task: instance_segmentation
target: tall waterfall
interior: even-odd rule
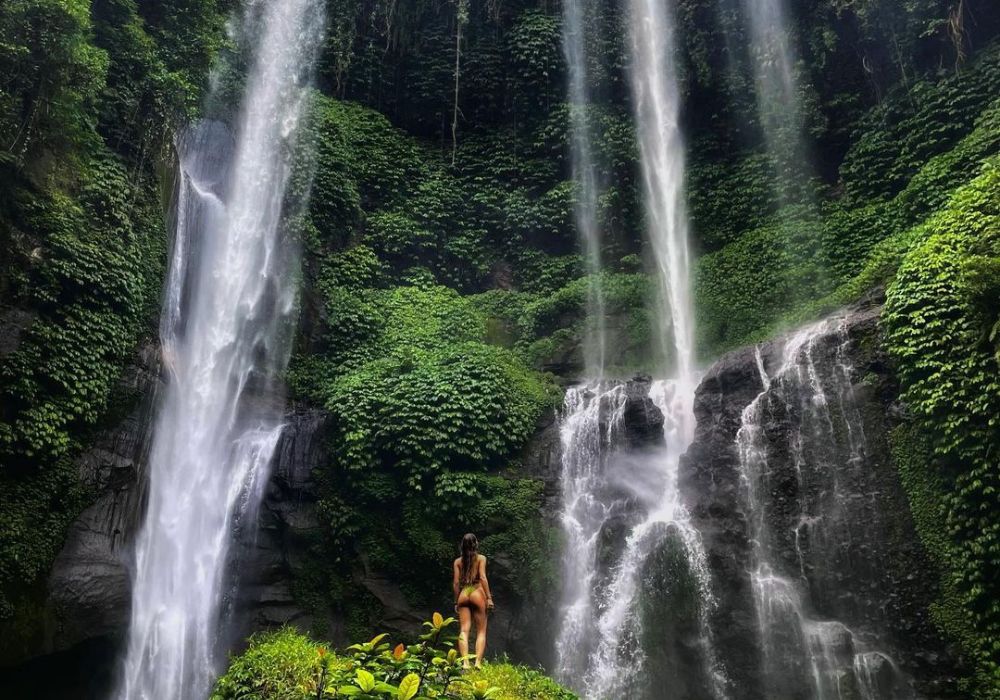
[[[680,99],[675,69],[672,9],[655,0],[633,0],[630,5],[631,74],[648,234],[658,282],[658,354],[671,379],[652,381],[644,398],[663,419],[663,432],[657,445],[631,446],[620,439],[631,386],[605,382],[569,391],[562,426],[565,556],[562,616],[557,645],[558,675],[589,699],[664,698],[664,687],[673,687],[672,697],[725,698],[726,680],[713,648],[709,617],[712,604],[711,582],[701,537],[692,525],[677,482],[680,458],[694,437],[693,403],[698,377],[694,357],[693,315],[689,285],[688,228],[684,196],[684,146],[679,127]],[[672,606],[688,611],[674,616]]]
[[[241,526],[252,527],[267,477],[267,469],[282,427],[279,375],[287,363],[289,329],[295,308],[295,255],[283,227],[295,141],[307,101],[309,77],[323,31],[324,16],[322,0],[252,0],[247,4],[240,39],[251,55],[242,107],[233,135],[222,123],[202,122],[179,140],[180,171],[174,238],[160,331],[169,380],[155,426],[149,466],[148,505],[136,542],[131,618],[119,698],[160,700],[204,698],[210,691],[220,654],[220,623],[231,542]]]
[[[570,123],[572,174],[578,190],[574,206],[575,225],[584,251],[587,273],[589,277],[583,351],[586,376],[597,379],[603,376],[606,356],[605,307],[600,274],[602,270],[601,239],[598,209],[600,189],[589,114],[590,101],[587,42],[587,0],[565,0],[563,7],[564,20],[563,47],[569,74],[568,96]]]
[[[805,142],[805,123],[796,70],[797,57],[783,0],[741,0],[749,31],[750,54],[756,90],[757,110],[767,146],[778,167],[779,183],[783,198],[787,196],[789,188],[798,189],[810,175],[808,154]]]
[[[912,692],[886,646],[887,624],[872,592],[878,590],[884,547],[874,495],[859,489],[867,470],[865,436],[852,389],[852,369],[847,359],[848,338],[842,318],[836,317],[803,328],[786,339],[777,367],[768,372],[758,347],[756,354],[762,390],[742,412],[736,443],[748,514],[753,561],[750,573],[762,660],[763,691],[766,697],[825,699],[898,700],[912,697]],[[777,417],[789,423],[787,444],[774,444],[767,431]],[[832,360],[816,361],[817,350],[832,342],[837,345]],[[771,469],[770,460],[778,456],[790,458],[792,470]]]
[[[692,405],[695,385],[694,347],[694,318],[690,292],[688,224],[684,192],[685,180],[685,149],[680,127],[680,95],[674,62],[676,51],[672,3],[658,0],[630,0],[631,80],[643,184],[646,225],[657,273],[660,328],[658,336],[661,352],[672,369],[671,373],[679,382],[677,400]],[[682,431],[689,443],[693,433],[693,411],[688,411]]]

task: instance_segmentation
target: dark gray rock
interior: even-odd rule
[[[115,390],[116,401],[132,406],[117,423],[98,432],[91,447],[76,459],[81,482],[97,494],[96,501],[82,512],[70,527],[65,543],[55,560],[48,579],[44,618],[44,644],[36,650],[25,650],[29,656],[66,650],[91,639],[119,636],[128,621],[130,606],[130,579],[126,545],[137,524],[143,498],[141,477],[148,452],[152,412],[160,385],[160,359],[158,345],[148,344],[141,347],[134,361],[128,365]]]
[[[32,311],[18,308],[10,308],[0,311],[0,360],[15,351],[19,347],[22,336],[35,320],[37,314]]]
[[[761,429],[769,451],[765,515],[782,565],[789,571],[797,571],[802,560],[815,619],[843,619],[861,631],[867,620],[879,617],[898,665],[912,681],[920,698],[957,698],[956,679],[957,663],[927,619],[927,610],[937,594],[932,567],[922,549],[914,529],[906,497],[892,463],[888,439],[895,420],[893,408],[897,391],[885,353],[880,348],[877,303],[855,307],[845,318],[846,339],[834,333],[818,338],[813,352],[821,372],[834,365],[838,353],[846,353],[853,389],[852,407],[833,410],[857,410],[857,428],[863,429],[865,445],[859,467],[844,470],[846,456],[831,444],[806,445],[809,472],[797,472],[790,439],[793,421],[800,419],[798,404],[769,403]],[[695,524],[703,536],[717,603],[711,619],[717,652],[739,697],[754,700],[766,698],[753,593],[748,573],[753,566],[749,518],[736,443],[742,412],[764,388],[753,346],[726,354],[707,372],[697,391],[695,409],[698,424],[695,439],[682,461],[680,479]],[[837,543],[814,539],[808,526],[799,523],[801,502],[815,502],[826,497],[833,469],[841,480],[843,518],[852,528]],[[785,339],[777,338],[759,345],[759,352],[769,376],[777,372]],[[929,664],[923,656],[929,649],[943,663]],[[885,667],[876,672],[879,684],[887,684]],[[799,689],[785,690],[789,697],[798,697]]]

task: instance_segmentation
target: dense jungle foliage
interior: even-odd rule
[[[323,528],[297,575],[296,594],[315,611],[342,611],[354,639],[369,635],[380,606],[353,578],[360,561],[399,582],[413,603],[432,609],[445,595],[433,577],[414,582],[405,572],[445,570],[462,531],[483,531],[483,552],[508,561],[516,595],[529,597],[552,586],[555,536],[539,517],[544,485],[521,469],[521,449],[560,401],[560,384],[578,375],[587,283],[575,236],[560,5],[546,0],[328,0],[329,25],[306,139],[316,147],[309,210],[302,225],[303,279],[300,332],[288,378],[292,397],[328,411],[331,461],[317,475]],[[1000,697],[1000,459],[1000,14],[989,0],[808,0],[792,4],[810,169],[804,174],[768,152],[756,109],[748,51],[736,0],[677,0],[699,344],[703,361],[885,287],[884,341],[896,368],[907,413],[892,440],[923,543],[939,568],[942,594],[933,618],[970,660],[969,695]],[[208,109],[201,97],[214,61],[230,47],[224,27],[232,0],[5,0],[0,11],[0,617],[14,627],[29,623],[67,526],[94,493],[75,461],[100,427],[110,425],[138,399],[117,382],[141,344],[154,342],[173,173],[172,135]],[[634,139],[625,71],[628,49],[621,27],[623,2],[599,2],[588,19],[607,39],[590,48],[594,101],[587,113],[599,165],[605,289],[615,372],[645,371],[651,323]],[[285,634],[258,644],[302,645],[306,675],[317,669],[312,643]]]
[[[432,620],[424,623],[425,631],[415,643],[390,645],[386,634],[379,634],[367,642],[355,643],[339,654],[288,628],[252,639],[248,650],[232,660],[228,671],[220,678],[212,695],[212,700],[297,700],[350,697],[360,700],[434,698],[455,700],[575,700],[575,696],[535,670],[502,662],[486,665],[471,672],[462,672],[463,659],[457,653],[453,619],[434,613]]]

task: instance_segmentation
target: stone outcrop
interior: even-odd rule
[[[841,565],[833,542],[828,570],[807,567],[802,574],[812,587],[812,616],[833,619],[860,605],[881,611],[896,662],[913,689],[898,691],[903,698],[914,689],[923,698],[956,698],[955,660],[930,624],[928,609],[936,594],[935,577],[913,527],[907,500],[892,462],[889,441],[894,419],[902,411],[896,403],[897,390],[886,358],[879,347],[877,303],[853,308],[842,321],[846,337],[820,334],[813,350],[817,366],[833,365],[836,353],[844,353],[850,370],[851,393],[865,441],[863,463],[844,477],[845,508],[864,507],[871,517],[853,524],[852,564]],[[749,572],[754,565],[750,517],[760,514],[747,512],[746,484],[742,480],[737,442],[743,411],[764,390],[755,349],[747,346],[723,356],[706,374],[697,392],[695,410],[698,423],[695,440],[681,463],[681,487],[706,546],[717,605],[712,616],[715,646],[731,683],[748,700],[767,697],[761,676],[762,657]],[[787,521],[798,516],[798,499],[814,499],[808,476],[797,472],[793,449],[776,448],[768,455],[768,492],[761,495],[767,504],[764,515],[774,531],[799,531]],[[776,409],[767,412],[762,428],[767,445],[795,445],[788,437],[793,416]],[[778,370],[786,337],[761,343],[758,354],[767,373],[773,376]],[[783,539],[778,546],[781,563],[796,562],[798,543]],[[868,498],[863,507],[851,504]]]

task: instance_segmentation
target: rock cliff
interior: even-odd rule
[[[810,601],[799,613],[818,639],[838,624],[841,640],[815,642],[826,654],[861,657],[863,643],[875,645],[874,619],[883,631],[876,642],[889,658],[871,673],[879,697],[958,698],[954,677],[958,662],[931,625],[928,609],[936,594],[936,577],[914,531],[908,503],[892,462],[889,441],[900,407],[892,373],[879,344],[879,305],[870,303],[851,310],[809,338],[810,364],[802,368],[801,383],[820,383],[832,367],[848,375],[842,396],[808,395],[806,405],[773,401],[762,405],[758,426],[767,458],[759,509],[748,508],[746,473],[741,461],[738,432],[747,422],[745,411],[784,368],[794,336],[781,337],[724,355],[706,374],[696,394],[697,434],[681,465],[682,488],[706,547],[717,604],[711,617],[715,645],[730,683],[747,700],[768,697],[766,648],[761,645],[759,591],[754,591],[755,536],[773,538],[774,565],[801,585]],[[830,402],[826,425],[813,437],[797,434],[818,396]],[[828,503],[819,519],[801,516],[809,504]],[[809,697],[808,687],[784,686],[787,697]],[[795,676],[792,661],[786,660],[785,676]],[[854,440],[852,451],[837,445]],[[899,679],[882,678],[891,672]]]

